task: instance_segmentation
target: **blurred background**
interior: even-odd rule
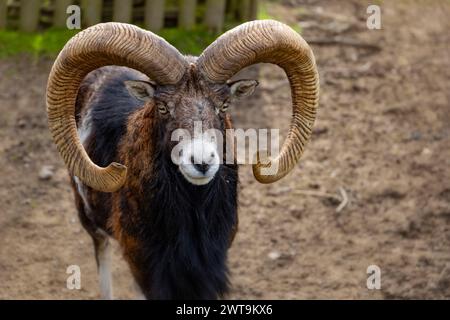
[[[72,5],[78,6],[81,10],[81,27],[85,28],[101,22],[113,21],[135,24],[159,34],[176,45],[181,50],[194,54],[199,54],[220,32],[233,27],[242,22],[265,17],[264,5],[258,7],[258,0],[119,0],[78,0],[0,0],[0,29],[2,33],[0,37],[1,49],[2,54],[11,54],[23,51],[33,51],[37,53],[57,53],[67,40],[77,32],[77,30],[68,30],[67,23],[68,18],[75,12],[68,8]],[[74,19],[69,19],[72,24]],[[38,34],[30,35],[34,32]]]
[[[277,19],[289,25],[303,36],[315,53],[321,80],[320,108],[311,140],[297,168],[284,179],[274,185],[262,185],[255,181],[248,165],[240,169],[240,229],[230,251],[231,299],[357,299],[450,298],[450,19],[450,0],[400,0],[396,1],[332,0],[196,0],[115,0],[72,1],[68,0],[0,0],[0,299],[94,299],[100,297],[92,243],[78,221],[66,170],[51,140],[47,127],[45,100],[46,81],[53,61],[67,40],[79,31],[66,29],[67,5],[81,5],[81,28],[103,21],[119,21],[133,23],[158,33],[184,53],[197,55],[221,33],[245,21],[256,19]],[[255,95],[231,108],[235,126],[241,128],[280,128],[282,135],[287,132],[290,118],[290,91],[286,77],[277,66],[257,64],[237,76],[259,78],[260,84]],[[129,272],[116,246],[114,262],[114,287],[117,298],[134,298]],[[81,290],[66,289],[66,270],[69,265],[79,265],[81,269]],[[381,271],[381,290],[369,290],[366,285],[369,265],[377,265]],[[379,5],[382,28],[372,30],[367,27],[369,5]]]

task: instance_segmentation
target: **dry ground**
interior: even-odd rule
[[[321,76],[320,110],[312,139],[305,155],[296,169],[285,179],[273,185],[261,185],[253,180],[250,167],[241,167],[240,230],[230,252],[232,287],[230,298],[292,299],[296,298],[371,299],[396,298],[450,298],[450,32],[450,1],[378,1],[382,9],[382,30],[368,31],[365,23],[368,1],[292,1],[268,5],[269,13],[290,23],[302,22],[304,38],[312,40]],[[90,299],[98,297],[97,275],[90,239],[78,223],[66,172],[47,132],[44,97],[46,80],[52,61],[44,59],[34,60],[23,56],[0,61],[0,299]],[[259,70],[261,85],[257,95],[234,109],[237,127],[280,127],[285,132],[289,122],[289,90],[282,72],[273,66],[263,65]],[[134,294],[127,269],[116,249],[114,277],[116,297],[132,298]],[[338,194],[338,188],[343,188],[349,196],[349,205],[336,214],[337,201],[304,194],[303,190]],[[82,290],[66,290],[66,267],[73,264],[80,265],[82,272]],[[370,291],[366,287],[366,267],[377,264],[382,270],[382,289]],[[39,181],[38,174],[43,165],[54,165],[55,173],[50,181]],[[325,44],[336,35],[351,42]]]

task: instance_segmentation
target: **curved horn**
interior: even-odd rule
[[[183,75],[186,67],[185,59],[178,51],[163,39],[152,33],[132,25],[119,23],[102,23],[86,29],[76,35],[67,43],[58,56],[52,68],[47,85],[47,110],[49,127],[58,150],[72,175],[76,176],[89,186],[97,190],[105,192],[113,192],[119,189],[125,181],[127,169],[122,164],[112,163],[107,168],[101,168],[91,161],[80,141],[78,136],[74,113],[77,94],[80,84],[87,74],[97,68],[108,65],[118,65],[130,67],[142,72],[160,84],[172,84],[178,82]]]
[[[262,183],[272,183],[282,178],[292,170],[300,158],[311,133],[311,129],[315,119],[319,93],[319,79],[314,57],[311,49],[301,36],[285,24],[271,20],[261,20],[246,23],[227,32],[220,37],[205,50],[198,60],[198,68],[210,82],[223,83],[229,79],[241,69],[255,63],[270,63],[275,64],[283,68],[289,80],[291,89],[293,114],[289,132],[287,137],[283,144],[279,155],[272,159],[262,155],[258,154],[257,163],[253,165],[253,172],[256,179]]]

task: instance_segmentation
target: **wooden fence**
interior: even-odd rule
[[[190,29],[199,24],[203,24],[212,31],[221,31],[226,23],[241,22],[256,19],[258,0],[0,0],[0,28],[17,29],[27,32],[38,31],[52,26],[62,28],[66,27],[66,21],[69,16],[66,12],[68,5],[78,5],[81,9],[81,23],[83,28],[100,22],[113,21],[131,23],[141,25],[147,29],[157,32],[164,27],[178,27],[186,29]]]

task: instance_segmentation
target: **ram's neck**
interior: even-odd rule
[[[140,208],[142,202],[148,201],[148,195],[145,194],[142,181],[147,181],[152,176],[152,172],[154,157],[152,137],[155,119],[153,105],[148,105],[130,114],[127,123],[126,132],[118,146],[119,161],[127,167],[127,178],[125,184],[118,192],[113,194],[112,199],[112,215],[109,222],[110,227],[115,238],[127,249],[123,251],[129,256],[124,256],[130,261],[131,257],[140,245],[140,241],[138,237],[140,225]]]
[[[186,181],[177,168],[162,155],[154,159],[154,170],[152,178],[144,182],[143,188],[147,201],[138,203],[139,213],[139,230],[136,230],[142,244],[135,256],[135,262],[143,272],[141,274],[141,286],[147,298],[160,299],[215,299],[224,295],[228,289],[227,251],[237,227],[237,169],[222,166],[213,180],[205,186],[195,186]]]
[[[148,103],[146,106],[131,114],[127,122],[127,126],[126,133],[119,146],[119,153],[122,157],[121,162],[127,166],[128,170],[126,183],[124,187],[136,194],[136,196],[143,196],[142,181],[149,178],[152,174],[153,169],[154,153],[153,133],[155,125],[154,107]]]
[[[116,199],[115,204],[120,216],[115,218],[115,234],[122,245],[127,246],[127,258],[144,293],[149,298],[159,298],[212,299],[223,295],[227,290],[228,286],[226,260],[228,248],[237,228],[237,196],[238,174],[236,165],[222,165],[213,180],[205,186],[196,186],[189,183],[182,175],[170,159],[170,154],[158,136],[158,126],[149,110],[140,110],[131,116],[126,141],[127,150],[122,151],[125,156],[124,163],[129,169],[127,182]]]

